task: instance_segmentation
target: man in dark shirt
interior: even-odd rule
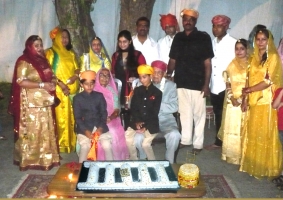
[[[170,78],[174,69],[175,71],[174,81],[177,85],[180,117],[182,126],[182,135],[180,148],[193,144],[193,153],[198,153],[203,149],[204,130],[206,115],[206,98],[209,94],[209,85],[211,73],[211,59],[214,55],[210,36],[205,32],[200,31],[195,27],[199,13],[193,9],[184,9],[181,13],[184,31],[176,34],[172,44],[169,56],[170,58],[167,71],[167,77]]]
[[[95,81],[96,73],[90,70],[88,70],[81,73],[80,78],[80,85],[84,90],[80,93],[75,96],[73,100],[74,115],[77,127],[76,126],[77,139],[80,146],[80,151],[78,152],[79,158],[80,163],[86,160],[91,147],[91,141],[95,135],[100,135],[98,140],[100,143],[104,152],[106,160],[113,160],[113,156],[112,152],[111,141],[112,138],[107,125],[106,126],[107,117],[106,102],[103,95],[99,92],[93,91]]]
[[[158,115],[161,103],[162,96],[162,92],[152,84],[151,79],[153,72],[153,68],[148,65],[140,65],[137,70],[138,70],[139,78],[142,85],[134,89],[134,93],[131,102],[131,117],[130,128],[129,126],[125,133],[126,141],[129,150],[130,156],[130,160],[138,160],[136,147],[134,141],[135,134],[143,134],[144,138],[142,143],[142,147],[145,152],[147,156],[148,160],[155,160],[155,156],[151,144],[153,139],[155,138],[159,131],[159,124]]]

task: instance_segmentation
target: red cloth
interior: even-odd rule
[[[160,69],[164,72],[166,72],[167,68],[167,64],[162,61],[158,60],[154,61],[151,63],[152,68],[153,67],[155,67]]]
[[[14,116],[14,141],[17,141],[18,137],[19,124],[20,120],[19,118],[20,116],[20,94],[21,88],[17,82],[17,71],[18,63],[21,61],[26,61],[26,62],[31,64],[37,71],[40,77],[42,82],[49,82],[52,80],[53,74],[51,67],[48,61],[45,57],[44,53],[43,51],[41,56],[36,52],[33,46],[33,43],[37,40],[41,40],[42,42],[42,39],[36,35],[31,35],[27,40],[25,44],[25,50],[23,51],[23,55],[18,58],[15,65],[14,70],[14,72],[12,82],[12,92],[8,108],[8,113]],[[50,93],[50,94],[55,95],[55,91],[51,92]]]
[[[283,107],[280,107],[278,111],[277,110],[278,118],[278,128],[279,130],[283,130]],[[273,101],[277,98],[280,92],[283,88],[280,88],[276,90],[275,93],[274,98],[273,96]],[[281,102],[283,102],[283,98],[282,97]]]
[[[212,20],[212,24],[216,25],[229,26],[229,25],[231,21],[232,20],[228,17],[224,15],[217,15],[213,17]]]
[[[163,30],[165,30],[166,26],[178,26],[178,22],[177,21],[176,16],[171,14],[163,15],[160,14],[161,18],[160,20],[160,24]]]

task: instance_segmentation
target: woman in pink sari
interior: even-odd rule
[[[124,160],[129,157],[128,150],[126,145],[124,128],[122,127],[121,120],[119,115],[120,109],[118,94],[114,80],[109,70],[105,68],[101,68],[97,73],[98,78],[95,83],[94,90],[102,93],[106,101],[107,105],[107,110],[108,116],[107,121],[107,125],[112,136],[112,149],[114,160]],[[97,160],[105,160],[103,151],[98,142],[98,149]]]

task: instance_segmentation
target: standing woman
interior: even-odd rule
[[[110,70],[111,68],[111,64],[105,53],[102,52],[102,42],[100,38],[99,37],[95,37],[91,40],[90,44],[89,55],[89,64],[88,62],[87,64],[85,59],[84,61],[84,56],[81,56],[81,65],[80,67],[81,71],[90,70],[95,71],[96,73],[102,68],[106,68]],[[88,66],[87,66],[88,64],[90,65]],[[85,68],[87,67],[87,69]],[[89,67],[89,70],[88,68]]]
[[[125,101],[124,97],[129,95],[131,91],[131,87],[128,83],[128,81],[132,81],[134,79],[139,77],[137,71],[137,67],[142,64],[146,64],[145,58],[144,57],[140,51],[135,50],[133,44],[131,34],[128,30],[122,30],[118,35],[117,41],[118,40],[117,50],[112,56],[112,67],[111,71],[114,76],[115,74],[115,78],[120,79],[122,82],[122,86],[120,100],[121,105],[124,105]]]
[[[42,40],[38,35],[32,35],[27,40],[25,44],[25,49],[22,56],[19,57],[15,66],[12,82],[12,94],[9,105],[8,112],[14,116],[14,140],[15,144],[14,153],[14,164],[19,166],[20,170],[36,169],[45,170],[49,170],[53,167],[59,165],[59,155],[55,123],[54,99],[55,95],[56,78],[53,73],[50,65],[45,57]]]
[[[274,44],[272,35],[270,31],[266,29],[261,29],[256,32],[254,43],[255,43],[253,55],[248,73],[248,85],[241,91],[244,97],[242,105],[242,111],[248,111],[247,126],[244,132],[245,135],[243,147],[243,155],[241,163],[240,170],[245,172],[257,178],[270,177],[275,177],[280,175],[282,170],[282,150],[277,127],[277,111],[271,107],[273,94],[277,88],[282,87],[282,72],[281,61]]]
[[[98,79],[95,83],[94,90],[98,92],[102,93],[106,101],[108,117],[107,118],[107,124],[109,131],[112,136],[112,149],[114,160],[126,160],[129,156],[128,149],[126,145],[125,134],[124,128],[122,126],[120,117],[119,112],[120,114],[120,106],[119,101],[118,94],[115,83],[111,74],[109,70],[105,68],[98,70],[97,75]],[[103,153],[99,148],[98,153],[98,160],[105,160]]]
[[[246,72],[248,65],[248,41],[244,39],[238,39],[235,44],[235,54],[236,56],[228,66],[225,72],[223,72],[223,76],[226,83],[226,90],[223,109],[223,116],[221,125],[220,129],[218,133],[218,138],[222,140],[222,154],[221,159],[225,160],[229,163],[234,164],[240,164],[241,158],[241,148],[242,150],[241,141],[241,129],[242,121],[245,116],[245,112],[242,112],[241,108],[242,98],[242,90],[245,86],[246,80]]]
[[[58,79],[58,83],[56,87],[56,96],[60,99],[61,103],[56,107],[56,119],[60,152],[69,153],[75,151],[76,141],[76,135],[74,131],[74,127],[75,125],[73,112],[72,101],[73,96],[77,93],[79,86],[78,82],[79,74],[79,68],[76,59],[74,51],[72,49],[71,40],[69,32],[65,29],[61,29],[57,27],[50,32],[50,36],[53,41],[53,46],[46,51],[46,56],[50,63],[52,67],[54,73]]]

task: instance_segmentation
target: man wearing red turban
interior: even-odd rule
[[[158,45],[159,59],[166,63],[167,64],[169,60],[169,54],[172,42],[177,31],[179,31],[179,26],[175,15],[169,14],[165,15],[159,15],[161,16],[160,20],[160,24],[163,30],[165,31],[166,35],[166,36],[158,40]]]
[[[210,97],[211,103],[213,106],[213,110],[215,115],[216,135],[215,143],[205,147],[208,150],[219,149],[222,145],[222,141],[218,139],[217,134],[219,130],[221,125],[223,105],[225,93],[226,86],[224,81],[222,77],[223,71],[225,71],[230,62],[232,61],[235,56],[235,47],[236,39],[230,36],[227,32],[231,19],[224,15],[216,15],[211,20],[213,25],[212,30],[213,34],[215,37],[212,42],[214,52],[214,56],[211,61],[212,61],[212,70],[210,84],[210,88],[211,92]]]

